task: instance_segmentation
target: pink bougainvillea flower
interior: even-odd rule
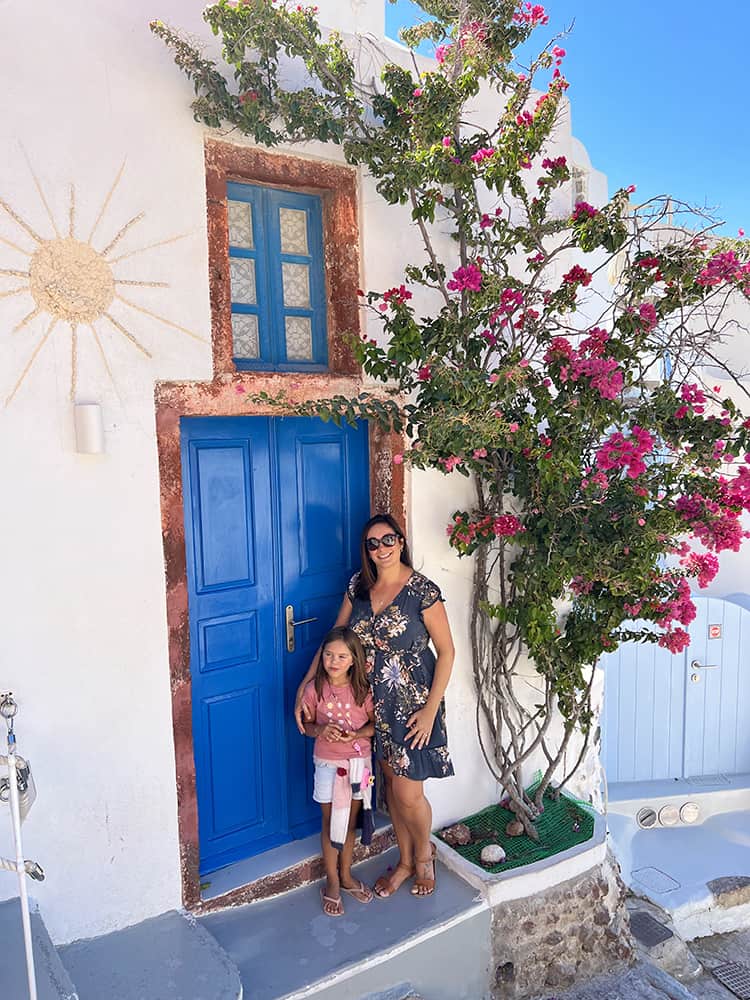
[[[519,519],[515,515],[503,514],[494,519],[493,526],[494,533],[498,536],[503,537],[509,537],[517,534],[525,530],[522,525]]]
[[[543,5],[527,2],[521,4],[513,16],[514,23],[534,27],[538,25],[544,26],[548,23],[549,18]]]
[[[472,263],[464,267],[460,267],[453,272],[453,277],[447,284],[447,289],[455,291],[464,291],[462,290],[477,292],[481,290],[482,282],[482,273],[480,269],[477,265]]]
[[[415,88],[413,91],[413,97],[418,98],[422,96],[423,92],[422,88]]]
[[[682,652],[690,645],[690,636],[688,632],[683,629],[678,628],[673,631],[664,633],[658,640],[658,645],[666,649],[675,654]]]
[[[398,465],[403,464],[404,458],[403,453],[397,453],[393,455],[393,464]]]
[[[495,150],[490,147],[482,147],[472,154],[470,158],[473,162],[478,164],[489,158],[493,157],[495,154]]]
[[[649,302],[642,304],[639,308],[639,316],[642,323],[646,330],[649,331],[653,329],[658,323],[658,315],[653,304]]]
[[[572,216],[573,222],[578,222],[586,218],[593,218],[598,214],[598,210],[583,200],[576,203]]]
[[[420,367],[417,374],[419,381],[429,381],[431,377],[431,365],[425,365]]]
[[[479,459],[486,458],[488,454],[486,448],[478,448],[473,451],[473,459]]]
[[[566,284],[575,285],[580,284],[585,286],[589,285],[592,279],[592,274],[580,265],[574,265],[574,267],[564,275],[562,280]]]
[[[511,433],[515,433],[519,430],[520,426],[517,422],[513,422],[509,424],[508,429]]]
[[[452,137],[448,136],[444,136],[442,140],[442,145],[447,148],[451,146],[453,142],[453,141]]]

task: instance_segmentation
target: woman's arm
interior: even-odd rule
[[[412,740],[411,749],[422,749],[431,736],[434,720],[448,684],[451,674],[455,655],[455,651],[447,615],[442,601],[437,601],[432,606],[424,611],[422,617],[437,655],[432,685],[426,704],[409,718],[407,726],[406,740]]]
[[[297,690],[295,702],[294,715],[298,729],[302,735],[306,735],[304,723],[312,718],[307,713],[307,709],[303,707],[302,700],[305,687],[314,677],[321,648],[318,647],[310,665]],[[333,627],[338,627],[347,625],[350,619],[352,610],[352,604],[347,593],[343,600]]]

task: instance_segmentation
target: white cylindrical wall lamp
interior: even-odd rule
[[[96,403],[75,403],[74,408],[74,417],[76,444],[76,452],[86,454],[100,454],[104,452],[104,436],[103,421],[101,405]]]

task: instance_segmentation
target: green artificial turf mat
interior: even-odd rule
[[[542,860],[585,842],[593,836],[595,819],[591,807],[562,794],[556,800],[550,790],[544,796],[544,811],[536,822],[539,840],[535,842],[525,834],[510,838],[505,832],[506,825],[516,818],[513,812],[498,805],[492,805],[460,821],[468,827],[472,834],[472,842],[464,846],[449,846],[463,857],[489,873],[501,873]],[[494,843],[501,845],[506,853],[506,860],[499,864],[488,867],[480,863],[481,848]],[[532,798],[535,789],[533,785],[527,792]]]

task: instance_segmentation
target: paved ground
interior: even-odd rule
[[[614,974],[600,977],[570,991],[553,994],[544,994],[538,1000],[737,1000],[737,995],[720,985],[710,973],[712,968],[727,962],[743,963],[750,967],[750,929],[704,938],[691,943],[690,949],[703,965],[704,971],[700,977],[690,982],[680,983],[650,963],[642,962],[631,969],[624,969]]]

